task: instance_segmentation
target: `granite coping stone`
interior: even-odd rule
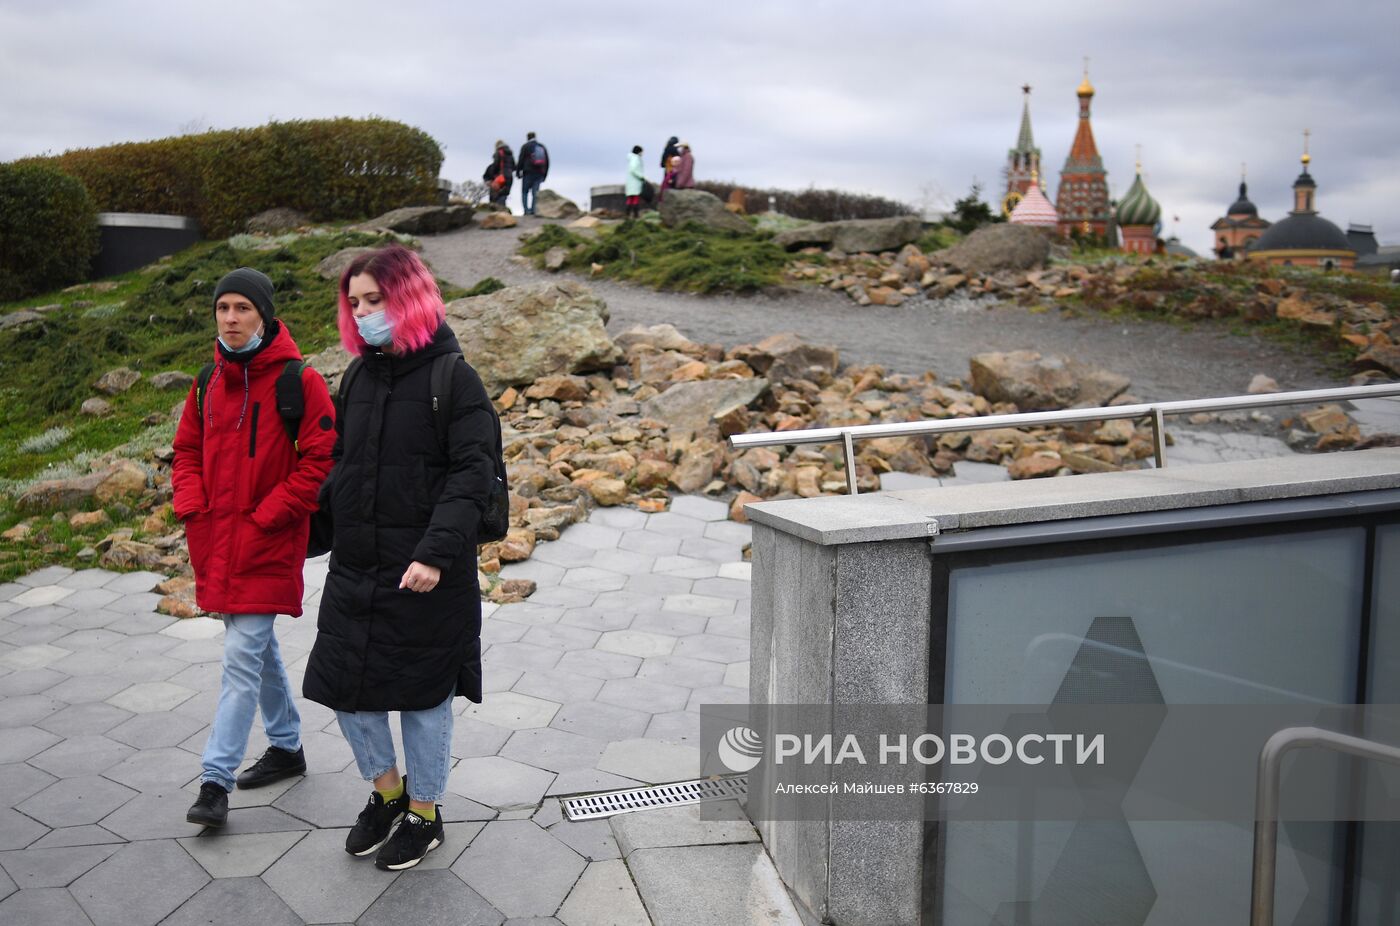
[[[1036,522],[1117,515],[1394,488],[1400,487],[1400,448],[1379,448],[1361,451],[1229,462],[1024,481],[756,503],[746,509],[750,520],[819,545],[831,545],[917,538],[939,533]]]

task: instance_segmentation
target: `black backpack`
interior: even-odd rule
[[[304,414],[304,396],[301,376],[306,363],[301,360],[290,360],[285,365],[275,384],[276,404],[289,440],[296,452],[300,455],[298,437],[301,420]],[[215,367],[214,363],[209,363],[200,369],[197,379],[196,402],[201,428],[204,420],[204,398]]]
[[[492,406],[491,411],[495,434],[494,479],[480,523],[477,539],[478,543],[487,543],[504,539],[509,529],[509,500],[506,469],[503,458],[503,445],[500,421]],[[460,351],[441,355],[434,360],[430,374],[430,386],[436,434],[445,454],[448,454],[448,429],[452,414],[452,380],[456,362],[466,362]],[[353,359],[342,375],[337,390],[337,413],[343,414],[346,399],[350,393],[350,385],[363,365],[362,357]]]

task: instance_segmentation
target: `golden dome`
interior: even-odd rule
[[[1092,96],[1096,93],[1093,86],[1090,82],[1086,73],[1083,80],[1076,90],[1078,96]]]

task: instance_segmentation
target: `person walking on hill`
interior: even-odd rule
[[[493,157],[483,174],[482,179],[488,185],[490,202],[497,205],[506,205],[511,188],[512,180],[516,167],[514,156],[509,146],[502,140],[496,140]]]
[[[340,277],[338,322],[343,347],[356,358],[341,378],[334,468],[321,494],[323,513],[329,513],[332,554],[319,612],[318,633],[305,673],[304,696],[333,709],[362,776],[374,789],[346,838],[345,851],[361,858],[377,852],[376,867],[396,871],[412,867],[445,840],[441,805],[450,768],[454,697],[482,702],[480,597],[476,553],[482,522],[497,476],[499,421],[478,375],[463,359],[434,276],[412,250],[394,245],[356,257]],[[406,774],[400,773],[387,712],[399,711]]]
[[[640,218],[642,193],[645,181],[642,159],[643,148],[639,145],[635,145],[629,156],[628,168],[624,191],[626,197],[625,201],[627,218],[631,219]]]
[[[275,317],[272,280],[257,270],[240,267],[223,277],[214,289],[214,314],[218,331],[213,363],[205,367],[188,395],[175,437],[172,476],[174,513],[184,523],[199,607],[220,617],[224,628],[222,687],[204,753],[199,797],[187,812],[187,821],[217,828],[227,822],[228,794],[234,787],[255,788],[306,772],[298,712],[273,629],[276,614],[302,614],[304,558],[318,492],[331,467],[334,410],[323,378],[305,365],[288,328]],[[245,755],[254,715],[260,709],[270,745],[260,760],[235,778],[233,774]]]
[[[675,189],[691,189],[695,187],[694,172],[694,160],[689,143],[681,142],[678,147],[679,152],[676,159],[671,184]]]
[[[549,165],[549,155],[545,146],[537,140],[535,131],[527,132],[527,140],[522,146],[516,168],[516,176],[522,180],[522,207],[524,215],[535,215],[538,190],[548,173]]]

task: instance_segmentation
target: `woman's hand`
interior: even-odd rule
[[[403,575],[399,588],[424,593],[432,591],[440,581],[441,572],[439,568],[413,561]]]

